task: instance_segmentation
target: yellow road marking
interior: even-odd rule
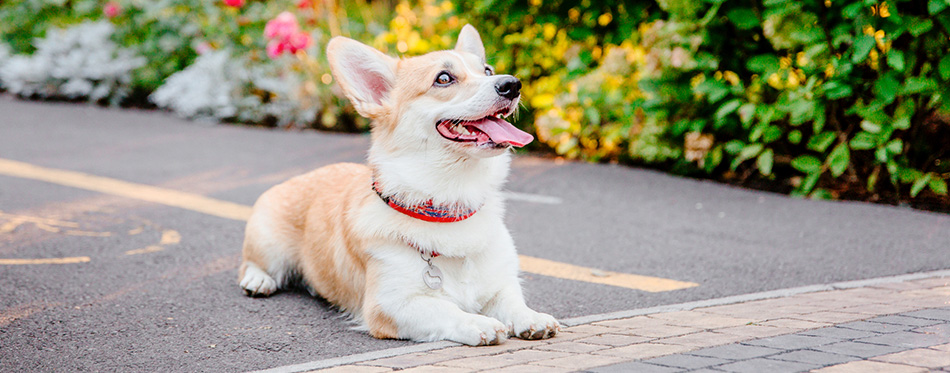
[[[18,265],[41,264],[68,264],[89,262],[90,258],[86,256],[80,257],[49,258],[33,259],[0,259],[0,265]]]
[[[698,286],[700,284],[689,282],[683,282],[669,279],[623,273],[606,271],[538,258],[519,255],[521,271],[564,279],[615,286],[652,292],[659,292],[675,290]]]
[[[71,171],[47,168],[16,161],[0,159],[0,174],[42,181],[157,203],[229,219],[245,221],[249,218],[252,210],[250,206],[243,205],[193,194]],[[670,291],[698,286],[699,284],[654,277],[604,271],[532,257],[520,255],[521,271],[563,279],[615,286],[652,292]],[[130,255],[161,250],[161,246],[149,247],[125,253]],[[174,239],[163,234],[162,241]]]
[[[37,180],[99,192],[177,207],[219,217],[237,220],[246,220],[250,214],[250,207],[234,203],[206,197],[194,194],[134,183],[72,171],[47,168],[16,161],[0,159],[0,173],[11,176]]]
[[[180,233],[174,230],[168,229],[163,231],[160,241],[160,245],[179,244],[181,239]]]
[[[39,302],[35,303],[20,305],[7,308],[0,311],[0,327],[3,327],[12,322],[18,319],[21,319],[29,316],[34,313],[42,311],[47,308],[57,307],[62,304],[58,302],[54,303],[48,303]]]
[[[180,243],[181,238],[180,233],[174,230],[169,229],[162,231],[162,236],[158,245],[151,245],[141,249],[130,250],[125,252],[125,255],[135,255],[156,252],[161,251],[165,249],[163,245],[171,245]]]
[[[165,250],[164,249],[164,247],[155,245],[151,245],[141,249],[137,249],[131,250],[125,252],[125,255],[135,255],[156,252]]]
[[[75,236],[98,237],[109,237],[113,234],[110,232],[99,232],[83,231],[71,230],[65,232],[65,234]]]
[[[45,218],[11,214],[4,213],[0,210],[0,218],[9,219],[7,223],[0,225],[0,234],[9,233],[13,231],[18,227],[24,224],[30,223],[35,225],[36,227],[50,232],[57,233],[61,230],[55,226],[66,227],[78,227],[78,223]]]

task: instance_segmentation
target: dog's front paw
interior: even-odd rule
[[[496,319],[479,315],[472,315],[472,317],[462,322],[454,338],[447,338],[460,343],[474,346],[496,345],[505,342],[510,332],[509,328]]]
[[[244,276],[240,283],[240,285],[248,296],[268,296],[275,292],[277,288],[277,282],[269,275],[255,266],[250,265],[246,268]]]
[[[522,339],[531,340],[544,339],[554,337],[560,330],[560,324],[553,316],[529,310],[528,311],[514,318],[511,323],[512,327],[512,335]]]

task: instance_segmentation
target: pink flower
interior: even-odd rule
[[[108,1],[103,7],[103,12],[107,18],[113,18],[117,16],[121,13],[121,7],[117,2],[113,1]]]
[[[245,4],[245,0],[223,0],[224,3],[228,6],[239,8],[243,6]]]
[[[195,51],[200,55],[202,55],[209,52],[213,50],[213,48],[208,42],[202,41],[195,46]]]
[[[283,12],[266,24],[264,32],[264,36],[270,40],[266,48],[267,55],[273,59],[278,57],[285,52],[295,53],[300,50],[306,49],[310,44],[312,40],[309,34],[300,30],[295,16],[289,12]]]
[[[281,39],[289,37],[300,30],[296,18],[292,13],[286,11],[281,13],[275,18],[267,22],[264,32],[265,37],[269,39],[274,39],[276,38]]]
[[[287,39],[287,43],[291,52],[296,52],[297,50],[301,50],[307,48],[311,42],[311,38],[309,34],[302,32],[298,32]]]
[[[267,44],[266,49],[267,54],[271,59],[275,59],[280,56],[284,52],[285,48],[285,44],[280,42],[276,40],[272,40]]]

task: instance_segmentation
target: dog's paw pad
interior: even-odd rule
[[[263,271],[254,266],[248,266],[245,272],[244,278],[241,280],[240,285],[244,290],[246,295],[251,296],[268,296],[274,293],[277,289],[277,283],[273,278]]]

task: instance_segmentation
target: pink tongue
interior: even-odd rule
[[[532,135],[518,129],[508,122],[494,117],[489,117],[484,120],[470,124],[489,136],[492,141],[498,144],[506,144],[517,147],[521,147],[531,142],[534,138]]]

